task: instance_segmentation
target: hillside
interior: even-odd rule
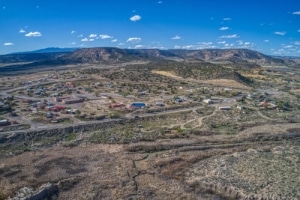
[[[81,49],[74,52],[63,57],[63,59],[72,60],[76,61],[80,63],[94,63],[92,64],[101,63],[110,64],[115,63],[126,62],[136,60],[145,60],[169,57],[176,57],[176,55],[167,51],[165,51],[154,49],[140,49],[142,50],[136,49],[132,50],[130,49],[108,48],[89,48],[85,49]]]
[[[206,49],[202,50],[169,50],[169,52],[171,52],[181,57],[186,59],[189,58],[200,59],[209,62],[223,62],[242,63],[246,62],[250,63],[254,63],[262,65],[281,65],[285,64],[285,60],[268,56],[263,54],[256,51],[245,49]]]
[[[59,52],[64,50],[62,49],[51,48],[43,50],[39,50],[34,53],[26,53],[2,55],[0,57],[0,65],[2,65],[0,71],[4,72],[9,71],[16,71],[29,69],[55,67],[76,64],[112,64],[129,62],[134,61],[147,61],[172,60],[194,62],[203,62],[201,61],[216,63],[220,63],[228,65],[233,65],[234,67],[249,68],[255,68],[261,65],[286,65],[296,63],[291,60],[271,57],[258,52],[246,49],[215,49],[193,50],[169,50],[147,49],[123,49],[107,47],[98,48],[92,48],[78,49],[73,51]],[[48,51],[53,51],[55,52],[41,53],[38,52],[46,52]]]

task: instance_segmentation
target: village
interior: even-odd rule
[[[42,73],[34,75],[22,75],[22,78],[18,77],[14,77],[2,78],[2,87],[0,99],[0,113],[1,111],[0,131],[20,130],[31,128],[38,128],[55,126],[58,124],[74,124],[107,119],[126,118],[136,117],[140,114],[147,113],[162,113],[169,110],[178,110],[186,108],[213,106],[216,109],[225,111],[234,110],[242,113],[245,109],[274,110],[278,112],[290,111],[289,102],[280,102],[279,98],[286,93],[283,89],[278,89],[274,88],[265,90],[259,89],[255,90],[249,88],[223,87],[219,85],[199,84],[188,82],[184,84],[180,83],[174,87],[155,86],[151,85],[147,88],[145,84],[115,81],[102,77],[91,75],[81,75],[77,70],[51,73]]]

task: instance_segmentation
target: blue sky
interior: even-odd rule
[[[272,55],[281,55],[300,56],[300,0],[294,0],[214,0],[134,0],[83,0],[0,0],[0,54],[23,51],[27,51],[50,47],[108,47],[131,48],[190,49],[223,48],[248,48]]]

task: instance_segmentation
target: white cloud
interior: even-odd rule
[[[132,38],[128,38],[127,42],[137,43],[141,42],[141,38],[133,37]]]
[[[300,15],[300,11],[295,11],[297,12],[293,12],[294,15]]]
[[[293,48],[293,45],[286,45],[284,46],[282,47],[284,48]]]
[[[117,42],[118,40],[117,39],[113,39],[113,40],[110,41],[112,42]]]
[[[14,43],[8,42],[3,44],[5,46],[10,46],[14,45]]]
[[[95,40],[96,39],[92,38],[88,40],[91,42]]]
[[[119,43],[118,46],[122,46],[126,44],[123,43]]]
[[[224,30],[228,30],[230,28],[228,27],[223,27],[219,28],[219,30],[224,31]]]
[[[239,40],[237,41],[236,41],[239,46],[237,47],[242,48],[252,48],[256,45],[254,43],[246,41],[245,43],[243,40]],[[227,47],[232,47],[235,45],[233,44],[228,44]]]
[[[263,41],[265,42],[269,42],[271,41],[267,39],[265,40]]]
[[[238,38],[238,35],[236,34],[232,34],[234,35],[224,35],[219,38],[225,38],[229,39],[234,38]]]
[[[240,45],[243,45],[244,41],[243,43],[243,40],[239,40],[236,42]]]
[[[295,45],[300,45],[300,42],[298,41],[294,42]]]
[[[79,35],[76,37],[82,38],[83,37],[82,33],[81,35]]]
[[[198,42],[200,43],[196,43],[198,44],[193,47],[196,49],[204,49],[215,48],[217,47],[213,45],[213,42]]]
[[[43,35],[39,32],[38,31],[34,32],[30,32],[24,35],[27,37],[40,37]]]
[[[100,35],[98,36],[102,39],[109,39],[114,38],[112,36],[104,34],[105,35]]]
[[[173,40],[177,40],[181,39],[181,37],[177,35],[171,38]]]
[[[225,49],[234,47],[234,44],[225,44],[224,47]]]
[[[278,32],[274,32],[274,34],[283,36],[284,35],[287,33],[283,31],[283,32],[276,31]]]
[[[219,41],[218,44],[226,44],[226,41]]]
[[[193,45],[186,45],[188,46],[184,46],[181,48],[186,49],[195,49],[195,46]]]
[[[141,16],[139,15],[135,15],[131,17],[130,20],[135,22],[141,20]]]
[[[274,50],[273,54],[280,55],[282,55],[286,53],[284,49],[277,49],[279,50]]]
[[[144,48],[144,45],[136,45],[135,48],[136,49],[140,48]]]
[[[73,30],[72,29],[71,34],[74,34],[76,32]]]
[[[75,45],[76,43],[77,42],[73,42],[69,43],[69,45]]]
[[[229,21],[233,18],[223,18],[224,21]]]
[[[26,33],[24,32],[26,31],[21,28],[19,31],[19,33]]]
[[[89,37],[92,38],[96,38],[97,36],[97,34],[90,34]]]
[[[174,48],[177,49],[205,49],[218,48],[211,42],[200,42],[194,45],[189,45],[183,46],[175,45]]]
[[[86,42],[90,40],[88,38],[84,38],[80,40],[83,42]]]

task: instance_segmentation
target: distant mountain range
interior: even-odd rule
[[[28,52],[8,54],[0,56],[0,63],[3,65],[0,69],[0,71],[8,71],[28,69],[39,67],[48,67],[75,64],[114,64],[132,61],[146,61],[169,60],[182,61],[186,60],[191,61],[202,61],[215,63],[234,64],[251,64],[255,66],[264,65],[289,65],[295,63],[292,59],[269,56],[263,54],[256,51],[245,49],[214,49],[192,50],[182,50],[176,49],[170,50],[148,49],[123,49],[108,47],[100,47],[98,48],[84,48],[80,49],[70,48],[49,48]]]
[[[25,54],[40,53],[57,53],[68,52],[72,52],[81,48],[64,48],[52,47],[48,47],[50,48],[46,48],[32,51],[20,52],[15,52],[10,54]]]

